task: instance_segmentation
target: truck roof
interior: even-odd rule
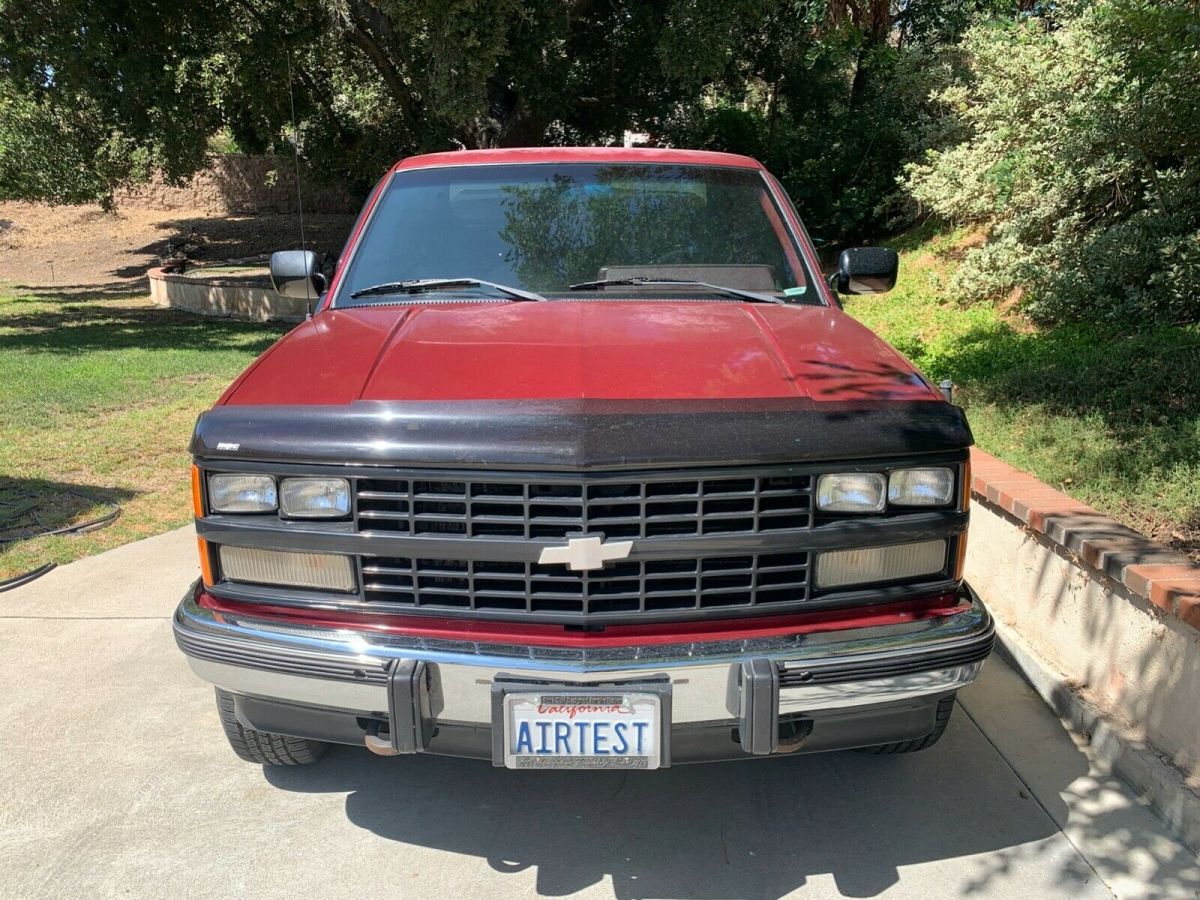
[[[534,147],[486,150],[461,150],[410,156],[400,161],[393,167],[393,171],[432,167],[478,165],[559,163],[631,163],[677,165],[698,165],[760,169],[764,168],[757,160],[743,155],[719,152],[676,149],[605,147]]]

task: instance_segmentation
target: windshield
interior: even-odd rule
[[[428,279],[475,279],[546,295],[565,294],[573,285],[610,295],[641,297],[652,294],[710,295],[696,286],[641,283],[646,281],[685,280],[802,300],[808,283],[798,249],[759,171],[748,169],[634,164],[522,164],[430,168],[398,172],[386,187],[343,277],[336,306],[398,299],[394,295],[350,300],[350,295],[382,284]],[[591,288],[582,282],[625,281]],[[450,287],[445,290],[479,292],[480,288]]]

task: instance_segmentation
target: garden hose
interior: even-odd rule
[[[122,511],[120,505],[115,505],[113,509],[104,515],[82,523],[46,530],[32,534],[16,537],[0,537],[0,544],[7,543],[14,543],[21,540],[28,540],[48,536],[86,533],[108,525],[118,517]]]
[[[5,537],[0,535],[0,545],[50,536],[87,533],[109,525],[120,516],[122,509],[119,504],[114,504],[113,508],[103,515],[80,523],[48,529],[26,535]],[[49,563],[11,578],[0,581],[0,592],[8,591],[32,582],[56,568],[57,563]],[[74,495],[89,499],[81,494],[70,492]]]
[[[0,592],[11,590],[33,581],[57,567],[57,563],[48,563],[40,567],[25,573],[6,580],[0,581]]]

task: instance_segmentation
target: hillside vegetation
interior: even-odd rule
[[[1037,327],[998,304],[965,301],[958,287],[963,257],[978,243],[978,235],[960,230],[936,235],[925,229],[895,243],[902,252],[901,279],[893,294],[848,299],[847,309],[904,353],[932,380],[953,379],[979,446],[1141,531],[1200,558],[1200,326],[1161,325],[1124,336],[1099,323],[1076,323]]]

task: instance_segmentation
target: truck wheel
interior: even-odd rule
[[[323,742],[257,731],[243,727],[236,718],[234,695],[217,688],[215,693],[220,720],[226,736],[234,752],[243,760],[264,765],[303,765],[315,762],[322,756],[329,745]]]
[[[858,748],[858,752],[880,755],[889,754],[911,753],[927,749],[937,743],[947,728],[952,712],[956,696],[952,694],[939,701],[936,711],[935,725],[933,731],[922,738],[896,742],[868,747]]]

